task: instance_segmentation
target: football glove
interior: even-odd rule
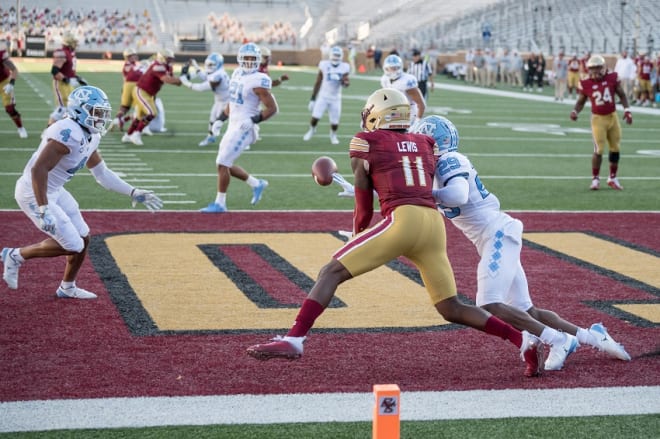
[[[75,77],[71,77],[73,78],[66,78],[64,79],[68,79],[68,84],[75,88],[79,86],[80,84],[79,80]],[[66,80],[65,82],[67,82]]]
[[[343,191],[337,194],[340,197],[344,197],[351,198],[355,196],[354,187],[353,185],[346,181],[342,175],[338,173],[333,173],[333,181],[342,187]]]
[[[139,203],[144,204],[147,209],[153,212],[161,209],[163,205],[162,201],[153,191],[135,188],[134,188],[131,194],[132,206],[135,207]]]
[[[88,85],[88,82],[81,77],[82,76],[76,75],[76,78],[79,84],[79,85],[84,86]]]
[[[578,114],[574,109],[570,114],[570,119],[573,121],[577,121],[578,119]]]
[[[178,78],[181,80],[182,85],[186,86],[184,87],[192,88],[192,84],[187,75],[183,74]]]
[[[197,74],[198,73],[201,71],[201,70],[196,60],[195,59],[191,59],[191,63]]]
[[[632,124],[632,115],[630,110],[628,109],[624,109],[624,113],[623,118],[625,120],[626,124]]]
[[[185,76],[188,77],[189,71],[190,66],[189,63],[186,63],[182,65],[181,72],[181,76]]]
[[[310,100],[309,105],[308,103],[308,108],[309,112],[312,112],[315,104],[315,100]]]
[[[220,134],[221,129],[224,123],[224,122],[220,120],[216,120],[212,125],[211,131],[213,136],[217,138]]]
[[[8,94],[9,95],[13,94],[14,90],[14,85],[10,83],[7,83],[3,88],[4,93]]]
[[[281,75],[279,79],[280,79],[281,83],[282,82],[289,80],[289,76],[286,74],[282,74],[284,75]]]
[[[45,232],[50,233],[55,233],[55,219],[50,212],[47,205],[42,205],[44,206],[39,206],[39,212],[37,215],[39,221],[39,225],[41,229]]]

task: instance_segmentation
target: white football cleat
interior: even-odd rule
[[[309,141],[315,133],[316,132],[316,128],[314,127],[310,127],[309,129],[303,137],[304,142],[305,141]]]
[[[150,129],[148,125],[147,125],[143,128],[142,133],[148,136],[153,136],[153,132]]]
[[[593,178],[590,186],[590,190],[598,190],[600,186],[600,182],[599,178]]]
[[[330,138],[331,144],[335,145],[339,144],[339,141],[335,132],[331,132],[330,134]]]
[[[566,337],[565,341],[560,345],[552,345],[549,352],[548,357],[545,362],[544,367],[545,370],[561,370],[567,357],[578,349],[579,343],[576,337],[567,333],[563,333]]]
[[[21,263],[14,258],[13,254],[16,249],[12,248],[3,248],[1,254],[1,258],[3,262],[4,267],[3,274],[3,278],[7,284],[10,289],[17,289],[18,281],[18,274]]]
[[[593,334],[598,340],[598,346],[595,346],[601,351],[603,351],[614,357],[624,361],[631,361],[631,356],[627,353],[622,345],[614,341],[608,333],[606,328],[600,323],[595,323],[590,327],[589,332]]]
[[[28,134],[25,128],[26,127],[19,127],[17,131],[20,138],[23,139],[28,138]]]
[[[136,145],[140,146],[144,145],[141,137],[141,133],[139,131],[135,131],[130,135],[128,137],[130,142]]]
[[[607,181],[608,186],[616,190],[623,190],[623,186],[621,185],[616,177],[609,177]]]
[[[71,288],[65,289],[60,286],[56,292],[56,296],[59,298],[82,299],[93,299],[97,298],[97,295],[93,293],[83,289],[75,286]]]
[[[130,136],[128,134],[124,134],[121,139],[121,142],[124,143],[130,143],[132,142]]]

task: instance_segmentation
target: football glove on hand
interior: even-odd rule
[[[55,219],[50,212],[47,205],[42,205],[44,206],[39,206],[39,212],[37,215],[39,221],[39,225],[41,229],[45,232],[50,233],[55,233]]]
[[[9,83],[7,83],[3,88],[4,93],[8,94],[9,95],[13,94],[14,90],[14,88],[13,84]]]
[[[282,74],[284,75],[281,75],[279,79],[280,79],[281,83],[282,82],[289,80],[289,76],[286,74]]]
[[[76,75],[76,78],[79,84],[79,85],[84,86],[88,85],[88,82],[81,77],[82,76]]]
[[[190,66],[189,63],[184,63],[181,69],[181,76],[184,76],[188,78],[189,80],[189,70]]]
[[[131,194],[132,204],[133,208],[139,203],[144,204],[146,208],[150,211],[154,212],[161,209],[163,205],[162,201],[153,191],[134,188]]]
[[[66,78],[64,79],[68,79],[68,84],[75,88],[81,85],[80,84],[79,80],[75,77],[71,77],[73,78]]]
[[[632,115],[630,111],[631,110],[626,109],[624,112],[623,119],[625,120],[626,124],[632,124]]]
[[[341,197],[351,198],[355,196],[354,187],[353,185],[346,181],[342,175],[338,173],[333,173],[333,181],[339,185],[343,188],[342,192],[338,193],[338,196]]]
[[[315,104],[315,100],[310,100],[309,105],[308,103],[308,108],[309,112],[312,112]]]
[[[578,119],[578,114],[574,109],[570,114],[570,119],[573,121],[577,121]]]
[[[220,120],[216,120],[212,125],[211,131],[213,136],[217,138],[220,134],[221,129],[224,123],[224,122]]]
[[[193,68],[195,69],[196,73],[199,73],[201,70],[196,60],[195,59],[191,59],[191,63]]]
[[[178,78],[181,80],[182,85],[183,85],[186,87],[191,88],[192,86],[192,84],[187,75],[183,74]]]

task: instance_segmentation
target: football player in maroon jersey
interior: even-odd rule
[[[580,93],[574,108],[570,114],[571,120],[576,121],[579,113],[583,108],[588,98],[590,100],[592,116],[591,121],[592,135],[594,143],[594,150],[592,158],[592,177],[591,190],[598,190],[600,186],[599,176],[602,160],[602,155],[606,144],[608,145],[609,157],[609,176],[606,184],[617,191],[623,189],[617,178],[618,165],[620,157],[621,128],[617,117],[615,95],[619,97],[624,110],[623,118],[627,124],[632,124],[632,116],[627,97],[624,92],[616,72],[607,71],[604,58],[600,55],[594,55],[587,61],[587,67],[589,71],[589,77],[581,81]]]
[[[539,374],[542,357],[542,345],[536,337],[525,331],[521,332],[481,308],[464,304],[459,300],[452,268],[447,255],[444,222],[436,207],[432,192],[433,182],[439,147],[431,136],[406,132],[410,125],[410,105],[405,93],[395,89],[379,89],[370,96],[362,113],[363,132],[357,133],[350,142],[350,157],[355,179],[355,203],[352,239],[334,253],[330,261],[320,271],[319,277],[304,301],[293,326],[285,337],[278,337],[269,343],[253,345],[247,349],[249,355],[262,361],[272,358],[295,359],[302,357],[304,339],[315,321],[324,311],[332,299],[339,284],[377,268],[398,257],[405,256],[418,267],[428,293],[437,310],[446,321],[462,324],[508,340],[519,348],[522,356],[527,363],[526,376],[535,376]],[[383,219],[370,227],[373,211],[374,189],[378,195]]]
[[[155,100],[157,94],[165,83],[179,86],[182,84],[181,80],[173,75],[172,63],[174,60],[174,54],[170,49],[166,49],[159,52],[154,60],[143,75],[139,79],[133,93],[133,98],[135,105],[135,115],[134,119],[126,133],[121,140],[124,144],[130,142],[136,145],[143,145],[141,134],[149,124],[156,116],[158,112]]]
[[[18,70],[13,62],[10,58],[9,52],[4,42],[0,42],[0,95],[2,100],[2,104],[6,112],[10,117],[18,129],[19,138],[27,138],[28,134],[26,130],[23,126],[21,116],[16,107],[14,91],[14,85],[18,75]]]
[[[63,38],[61,47],[53,52],[53,61],[51,71],[53,82],[54,100],[56,107],[50,116],[48,124],[49,126],[56,121],[62,119],[66,114],[66,109],[68,102],[68,97],[73,90],[80,85],[88,85],[77,73],[76,70],[77,60],[75,51],[78,42],[75,36],[70,33],[66,33]]]
[[[122,69],[123,81],[120,106],[119,110],[111,125],[110,131],[116,127],[121,131],[125,122],[131,119],[128,113],[133,105],[133,93],[138,81],[142,75],[144,70],[138,62],[139,58],[136,48],[126,48],[123,53],[125,62]]]

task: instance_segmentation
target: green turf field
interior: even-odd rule
[[[461,135],[461,150],[471,158],[487,188],[498,195],[504,210],[658,210],[660,202],[655,195],[660,184],[660,127],[657,122],[660,114],[641,114],[633,107],[634,122],[632,126],[624,126],[619,178],[626,189],[622,192],[611,190],[604,185],[608,170],[606,155],[601,172],[604,188],[597,192],[587,190],[591,177],[591,145],[588,108],[576,124],[568,119],[570,103],[544,102],[445,89],[463,83],[440,76],[441,86],[430,95],[427,114],[446,114],[457,126]],[[327,115],[320,121],[316,136],[309,142],[301,141],[310,119],[307,106],[315,76],[315,68],[288,70],[291,80],[273,90],[281,112],[261,126],[262,138],[236,162],[253,174],[271,182],[257,208],[250,206],[250,189],[235,178],[229,188],[228,205],[229,210],[352,209],[352,200],[335,197],[340,187],[318,187],[310,177],[310,165],[317,156],[327,154],[335,159],[342,173],[350,177],[347,147],[350,138],[359,128],[359,114],[367,96],[379,86],[375,77],[356,76],[344,93],[339,145],[329,144]],[[111,132],[103,139],[101,151],[110,167],[120,172],[135,185],[151,187],[162,196],[167,210],[197,210],[213,199],[216,191],[215,158],[218,146],[197,147],[207,131],[208,115],[213,98],[210,92],[195,92],[187,88],[165,85],[160,93],[166,109],[166,132],[143,138],[145,145],[141,147],[121,143],[121,133]],[[9,117],[0,117],[0,188],[0,208],[15,208],[12,186],[35,147],[53,105],[48,63],[18,63],[22,74],[16,85],[17,104],[30,135],[28,139],[19,139]],[[128,201],[89,182],[90,173],[83,171],[67,185],[85,209],[128,208]],[[118,109],[121,83],[120,64],[83,60],[79,71],[90,83],[104,89],[110,97],[114,109]],[[540,95],[519,93],[518,97],[536,97]],[[550,97],[553,90],[546,88],[544,95]],[[273,68],[272,77],[281,74]]]
[[[457,126],[461,135],[461,151],[470,156],[487,188],[498,195],[504,210],[623,210],[660,211],[660,167],[659,114],[640,114],[633,108],[634,125],[625,126],[619,177],[626,190],[619,192],[605,187],[597,192],[589,191],[591,150],[588,108],[576,124],[569,120],[570,105],[438,88],[430,95],[428,113],[446,114]],[[281,112],[261,127],[262,138],[237,162],[258,177],[269,179],[270,185],[258,207],[249,206],[251,192],[245,184],[234,179],[228,193],[229,210],[351,210],[353,200],[336,197],[339,186],[318,187],[310,177],[310,165],[318,155],[330,155],[336,160],[342,173],[349,175],[347,146],[352,134],[359,130],[359,113],[368,95],[379,86],[374,77],[356,76],[344,94],[339,146],[329,144],[327,115],[321,120],[317,134],[309,143],[301,141],[310,117],[307,106],[316,72],[314,68],[288,70],[291,80],[274,90]],[[198,147],[197,143],[205,137],[212,94],[166,85],[160,94],[165,103],[167,133],[144,138],[144,147],[120,143],[121,133],[111,132],[103,139],[101,151],[109,165],[138,187],[150,187],[162,196],[167,210],[198,210],[215,197],[215,164],[216,146]],[[659,415],[622,417],[530,418],[470,421],[403,422],[402,438],[502,438],[521,437],[592,438],[655,437],[660,429]],[[12,188],[30,154],[35,150],[53,104],[48,63],[17,63],[22,74],[16,85],[17,105],[31,138],[19,139],[9,117],[0,116],[0,209],[16,209]],[[168,427],[133,430],[71,431],[0,435],[4,437],[47,438],[95,437],[104,438],[218,437],[223,438],[365,438],[371,435],[370,423],[336,423],[253,426]],[[129,199],[106,191],[91,181],[91,175],[85,170],[67,186],[84,209],[130,209]],[[92,84],[107,91],[114,108],[118,108],[121,83],[120,64],[80,61],[80,73]],[[440,86],[463,84],[440,76]],[[603,163],[601,179],[607,176],[607,163]],[[546,89],[543,96],[551,96],[551,90]]]

